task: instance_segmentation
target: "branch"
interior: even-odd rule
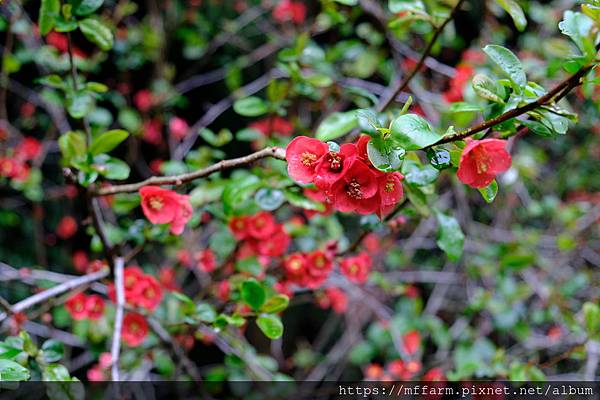
[[[570,91],[581,84],[581,79],[596,66],[596,62],[583,67],[570,77],[561,82],[550,91],[536,100],[506,112],[494,118],[460,132],[447,136],[432,145],[425,148],[425,149],[442,144],[457,141],[473,135],[477,133],[493,127],[503,122],[521,115],[542,106],[551,104],[563,98]]]
[[[41,303],[51,298],[59,295],[63,293],[102,279],[107,276],[108,276],[110,271],[107,269],[103,269],[103,270],[88,274],[65,282],[61,284],[31,296],[11,306],[13,313],[20,312],[32,307],[37,304]],[[0,321],[4,320],[7,316],[6,312],[5,313],[0,314]]]
[[[449,22],[454,19],[455,16],[465,0],[459,0],[450,13],[450,14],[442,24],[437,28],[427,46],[423,52],[420,59],[410,73],[403,78],[392,90],[390,87],[390,93],[381,100],[375,109],[379,112],[384,111],[394,100],[408,85],[413,78],[422,67],[429,56],[434,45],[444,29]]]
[[[119,193],[130,193],[138,191],[142,187],[151,185],[155,186],[168,185],[172,185],[179,186],[185,183],[201,178],[205,177],[217,172],[249,164],[260,159],[271,157],[281,160],[285,160],[285,150],[278,147],[268,147],[246,156],[227,160],[223,160],[206,168],[192,172],[174,176],[158,177],[154,176],[137,183],[118,185],[100,188],[92,192],[92,196],[102,196],[113,195]]]
[[[124,282],[124,260],[120,257],[116,257],[114,265],[114,280],[116,292],[116,308],[114,326],[111,350],[111,356],[112,362],[111,371],[112,381],[120,381],[118,363],[119,365],[120,350],[121,334],[123,319],[125,301]]]

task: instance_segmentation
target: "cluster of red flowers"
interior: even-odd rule
[[[99,358],[99,362],[91,367],[87,372],[87,377],[89,381],[94,382],[105,381],[110,379],[110,368],[112,364],[112,357],[110,353],[106,352],[100,354]]]
[[[121,336],[123,341],[130,346],[133,347],[140,345],[145,339],[147,335],[149,330],[147,322],[143,316],[137,313],[128,313],[123,320],[123,326],[121,332]]]
[[[288,163],[288,174],[296,181],[303,184],[314,183],[324,194],[327,201],[331,203],[336,210],[344,212],[356,212],[362,214],[376,213],[380,217],[390,212],[403,196],[403,191],[401,183],[403,176],[397,172],[384,173],[376,169],[368,159],[367,148],[370,138],[363,134],[356,143],[342,144],[338,150],[330,150],[328,145],[316,139],[303,136],[296,137],[286,148],[286,159]]]
[[[181,195],[171,190],[165,189],[155,186],[145,186],[139,190],[141,197],[141,205],[145,216],[154,224],[170,224],[170,229],[171,233],[178,235],[183,232],[185,224],[191,219],[193,210],[188,195]]]
[[[83,293],[79,293],[70,297],[65,303],[66,309],[74,320],[81,320],[86,319],[93,320],[97,320],[101,318],[104,312],[105,305],[102,297],[98,295],[86,295]]]
[[[284,268],[286,275],[288,281],[303,287],[307,287],[313,289],[320,287],[328,277],[333,268],[333,258],[321,250],[317,250],[309,253],[304,253],[298,252],[290,254],[284,261]]]
[[[124,282],[125,298],[126,302],[132,305],[148,309],[150,311],[154,311],[160,303],[163,297],[162,287],[154,276],[146,274],[137,266],[131,266],[124,269]],[[116,293],[114,284],[109,284],[109,297],[112,301],[116,301]]]
[[[285,0],[281,0],[274,8],[272,14],[274,19],[279,23],[292,22],[296,24],[300,24],[303,23],[306,17],[306,7],[303,3],[299,1]]]
[[[340,314],[344,313],[347,309],[348,303],[348,299],[346,293],[342,290],[338,288],[334,287],[328,287],[320,297],[318,297],[318,304],[320,307],[325,309],[330,308],[336,313]]]
[[[475,188],[483,188],[489,185],[495,179],[496,175],[505,171],[510,168],[512,160],[510,155],[505,148],[507,143],[505,140],[493,139],[485,139],[483,140],[471,140],[464,149],[461,156],[457,176],[461,182]]]
[[[286,251],[290,243],[291,239],[282,224],[277,223],[273,215],[265,211],[262,211],[252,216],[239,216],[231,218],[228,226],[237,240],[244,240],[246,247],[242,249],[241,253],[255,254],[260,256],[275,257],[283,255]]]
[[[5,177],[20,182],[26,181],[29,176],[30,168],[27,162],[31,161],[39,157],[42,151],[42,144],[37,139],[30,137],[25,137],[14,149],[14,150],[10,156],[0,156],[0,177]]]
[[[203,271],[209,273],[215,270],[217,265],[216,261],[216,257],[213,251],[209,248],[198,252],[194,256],[196,263],[197,267]]]

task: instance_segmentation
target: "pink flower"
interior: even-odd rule
[[[273,17],[277,22],[282,23],[290,21],[296,24],[300,24],[305,21],[306,15],[306,6],[301,2],[297,1],[286,0],[282,0],[277,4],[273,10]]]
[[[495,179],[496,175],[505,171],[510,168],[512,160],[510,154],[505,150],[507,141],[496,139],[485,139],[483,140],[473,140],[469,142],[463,151],[457,173],[459,180],[463,183],[475,188],[482,188],[487,186]]]
[[[172,117],[169,122],[169,132],[172,137],[179,140],[183,140],[187,135],[189,130],[189,126],[185,120],[181,118],[177,117]]]
[[[181,195],[173,191],[154,186],[146,186],[138,190],[142,198],[141,204],[144,215],[154,224],[171,224],[170,231],[174,234],[178,235],[182,233],[185,225],[191,218],[192,214],[192,208],[187,195]]]
[[[322,156],[329,151],[328,145],[316,139],[303,136],[298,136],[287,146],[286,153],[286,159],[288,163],[288,173],[291,178],[300,183],[308,184],[312,182],[316,174],[316,168]]]

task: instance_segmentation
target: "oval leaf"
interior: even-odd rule
[[[273,339],[277,339],[281,337],[283,333],[283,325],[280,318],[278,316],[271,314],[261,315],[257,320],[257,324],[260,329],[268,338]]]
[[[427,121],[421,117],[415,114],[405,114],[394,120],[391,126],[391,130],[392,136],[400,146],[407,150],[418,150],[433,144],[440,140],[442,136],[433,130]]]
[[[116,147],[122,142],[129,136],[128,132],[124,130],[111,130],[106,132],[95,138],[92,142],[90,149],[90,153],[93,155],[97,155],[102,153],[106,153],[112,150]]]
[[[113,45],[113,35],[111,31],[108,27],[98,20],[93,18],[87,18],[79,22],[79,27],[82,32],[88,40],[94,43],[99,46],[101,50],[106,51],[110,50]]]
[[[509,78],[514,83],[519,87],[524,87],[527,82],[526,76],[522,64],[515,54],[506,48],[498,45],[486,45],[483,49],[486,54],[496,63]]]
[[[329,141],[341,137],[358,125],[358,120],[355,111],[349,111],[347,112],[337,112],[330,115],[323,120],[317,129],[316,134],[316,138],[322,141]]]
[[[233,106],[235,112],[243,116],[249,117],[253,117],[262,115],[268,112],[268,104],[258,97],[254,96],[250,96],[242,99],[236,100]]]
[[[242,285],[242,300],[255,311],[259,310],[266,300],[266,296],[264,288],[254,279],[246,280]]]

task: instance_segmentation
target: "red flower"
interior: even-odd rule
[[[291,136],[294,130],[294,125],[287,120],[278,116],[269,118],[265,118],[250,124],[250,128],[257,130],[265,136],[271,136],[274,132],[282,136]]]
[[[57,229],[57,234],[61,239],[65,240],[72,237],[76,233],[78,228],[76,220],[71,216],[65,216],[60,220],[58,225],[56,229]]]
[[[182,233],[185,225],[191,218],[192,214],[192,208],[189,202],[189,196],[177,194],[176,192],[154,186],[145,186],[139,191],[142,198],[141,205],[145,216],[154,224],[171,224],[170,232],[178,235]]]
[[[315,215],[318,214],[326,216],[333,213],[333,206],[327,197],[326,192],[317,188],[304,188],[303,192],[306,197],[313,200],[321,203],[325,205],[325,210],[321,212],[317,211],[309,210],[304,210],[304,214],[305,214],[307,218],[311,218]]]
[[[379,205],[379,200],[376,196],[379,187],[376,175],[367,165],[356,158],[344,176],[332,186],[331,191],[333,198],[335,208],[340,211],[345,212],[355,211],[362,214],[367,214],[375,211]]]
[[[404,350],[407,354],[411,356],[415,354],[419,350],[421,343],[421,338],[419,332],[414,330],[403,335],[403,346]]]
[[[357,283],[364,283],[368,279],[368,275],[372,264],[371,259],[369,255],[365,253],[360,253],[359,255],[351,257],[344,259],[340,262],[340,268],[343,274],[351,281]]]
[[[0,157],[0,176],[11,178],[15,178],[19,176],[22,172],[24,166],[21,162],[16,160],[12,158],[4,157]]]
[[[79,251],[75,251],[72,256],[72,262],[77,272],[84,273],[86,272],[88,267],[89,261],[87,254],[84,251],[80,250]]]
[[[507,141],[496,139],[485,139],[480,141],[474,140],[469,142],[463,151],[457,173],[459,180],[463,183],[475,188],[482,188],[487,186],[495,179],[496,175],[505,171],[510,167],[512,162],[510,154],[505,149]]]
[[[187,135],[189,130],[189,126],[185,120],[181,118],[177,117],[172,117],[169,122],[169,132],[171,136],[178,140],[183,140]]]
[[[226,280],[219,282],[219,283],[217,287],[217,297],[222,301],[228,301],[230,297],[230,282],[227,280]]]
[[[34,138],[30,137],[25,137],[15,149],[15,157],[22,160],[27,161],[32,160],[39,157],[42,151],[42,146],[41,142]]]
[[[332,185],[345,175],[352,164],[357,153],[357,148],[355,144],[343,144],[337,152],[330,151],[323,156],[316,168],[316,174],[314,182],[317,187],[323,190],[327,190]]]
[[[85,308],[87,313],[87,317],[91,320],[96,320],[100,319],[103,315],[104,311],[104,300],[101,296],[97,295],[89,295],[85,300]]]
[[[371,363],[373,364],[369,364],[365,370],[365,378],[369,379],[370,380],[377,380],[381,378],[384,374],[384,370],[382,366],[381,365],[376,363]]]
[[[77,293],[69,298],[65,303],[65,307],[71,316],[74,320],[81,320],[86,319],[88,315],[86,307],[86,296],[82,293]]]
[[[291,178],[300,183],[308,184],[312,182],[316,174],[316,168],[322,156],[328,152],[328,145],[316,139],[303,136],[298,136],[287,146],[286,153],[286,159],[288,163],[288,173]]]
[[[214,252],[210,249],[206,249],[197,253],[196,253],[195,257],[197,265],[202,271],[209,273],[214,271],[216,267],[216,258]]]
[[[331,259],[321,250],[317,250],[307,254],[306,258],[308,269],[309,274],[314,278],[323,278],[323,281],[327,277],[333,268],[333,263]]]
[[[147,89],[143,89],[136,93],[133,100],[135,105],[137,109],[143,112],[148,112],[154,103],[154,97],[151,91]]]
[[[391,172],[380,176],[378,179],[379,188],[379,192],[382,206],[388,206],[397,204],[401,200],[403,196],[403,190],[401,182],[403,180],[403,176],[398,172]]]
[[[436,368],[431,369],[423,375],[423,381],[444,381],[447,379],[446,378],[441,368]]]
[[[248,232],[249,218],[245,216],[241,216],[239,217],[234,217],[230,219],[228,225],[234,236],[238,240],[242,240],[247,238]]]
[[[282,0],[274,7],[273,12],[273,17],[277,22],[282,23],[290,21],[296,24],[300,24],[305,21],[306,15],[306,6],[302,3],[289,0]]]
[[[278,226],[276,221],[272,214],[265,211],[262,211],[249,218],[248,223],[247,229],[250,236],[256,239],[265,239],[271,236],[277,230]]]
[[[365,162],[369,162],[367,147],[370,140],[370,136],[366,135],[361,135],[358,140],[356,145],[357,147],[357,152],[358,156],[361,160]]]
[[[155,120],[144,121],[142,129],[143,131],[143,137],[142,135],[143,140],[153,145],[157,146],[162,143],[162,131],[161,122]]]
[[[282,255],[286,252],[291,240],[290,236],[285,231],[281,225],[278,225],[276,230],[272,235],[265,239],[257,240],[253,242],[253,247],[258,254],[264,256],[277,257]]]
[[[136,285],[138,288],[136,289],[137,295],[134,302],[139,306],[143,307],[153,312],[157,308],[161,301],[163,296],[162,289],[158,281],[152,275],[145,275],[140,279],[139,279]]]
[[[301,253],[291,253],[284,261],[284,269],[286,274],[286,278],[291,282],[296,283],[300,285],[304,285],[306,274],[308,269],[305,255]]]
[[[163,267],[159,270],[158,277],[159,281],[162,286],[166,289],[170,291],[180,291],[180,288],[176,281],[176,272],[174,268],[170,267]]]
[[[139,346],[143,342],[146,337],[148,333],[148,325],[146,321],[143,316],[137,313],[128,313],[123,320],[123,325],[121,335],[124,342],[130,346],[133,347]]]
[[[338,288],[333,287],[325,288],[324,296],[320,299],[319,304],[322,308],[327,308],[332,307],[333,311],[339,314],[344,313],[347,309],[348,300],[346,295],[344,291]]]
[[[443,96],[447,102],[457,102],[463,100],[463,89],[466,84],[470,81],[474,73],[473,68],[467,65],[460,65],[456,67],[456,74],[450,82],[449,87],[447,91],[443,93]]]

